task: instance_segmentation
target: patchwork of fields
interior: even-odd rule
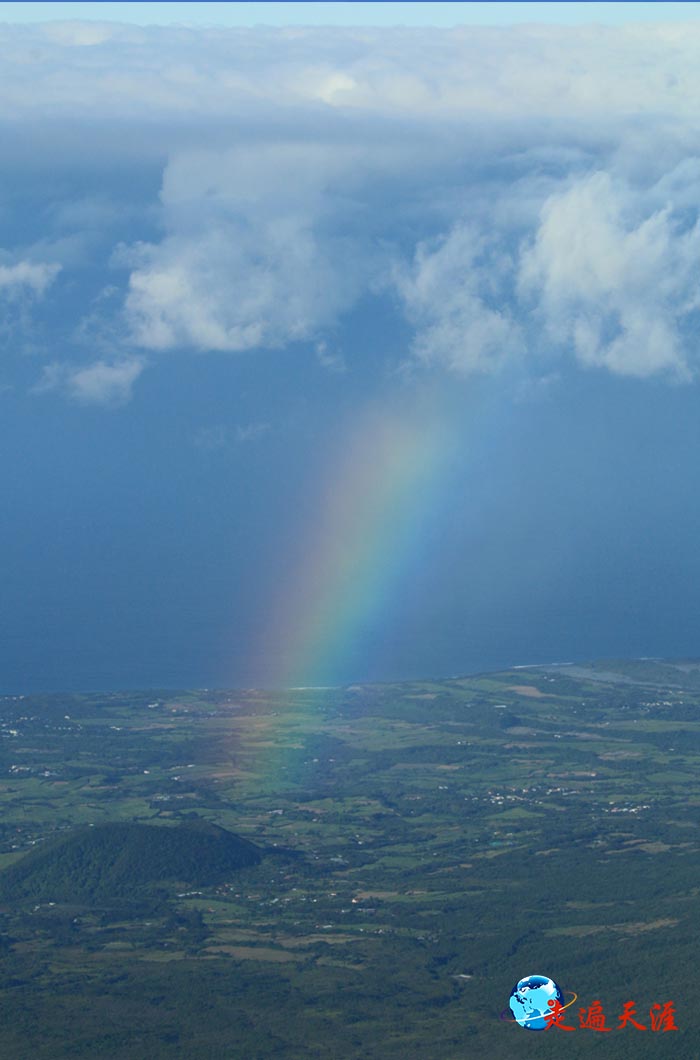
[[[265,850],[263,861],[220,882],[190,888],[176,879],[167,888],[89,906],[43,900],[0,905],[0,1054],[4,1060],[57,1060],[64,1057],[311,1058],[433,1060],[517,1060],[521,1057],[700,1057],[700,1017],[694,1010],[694,963],[700,890],[700,670],[694,664],[609,663],[587,667],[543,667],[461,679],[273,693],[247,690],[0,698],[0,867],[7,866],[56,834],[75,826],[122,820],[172,824],[196,815],[236,832]],[[577,1032],[533,1034],[500,1019],[515,981],[531,973],[547,974],[580,1000],[566,1013]],[[614,1033],[605,1035],[578,1026],[578,1009],[600,999]],[[678,1032],[654,1033],[649,1025],[650,1006],[674,1001]],[[617,1017],[630,999],[647,1031],[617,1028]]]

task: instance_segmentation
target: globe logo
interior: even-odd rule
[[[529,1030],[538,1031],[546,1030],[552,1023],[552,1016],[555,1011],[559,1011],[565,1007],[563,992],[553,979],[539,975],[530,975],[518,981],[511,992],[509,1003],[510,1010],[519,1025]]]

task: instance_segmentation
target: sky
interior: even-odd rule
[[[434,4],[436,25],[419,24],[429,5],[391,4],[393,24],[325,24],[326,9],[371,5],[85,4],[0,4],[0,337],[0,470],[3,589],[0,613],[0,688],[3,692],[325,684],[447,676],[518,664],[626,656],[697,656],[700,633],[698,326],[700,322],[700,23],[695,4],[522,4],[534,18],[507,24],[506,5]],[[233,9],[286,8],[286,25]],[[595,8],[593,22],[562,9]],[[320,22],[302,27],[300,21],[313,6]],[[449,12],[470,8],[471,24]]]
[[[192,26],[318,25],[347,26],[405,26],[508,25],[520,23],[541,23],[574,25],[594,22],[611,25],[635,22],[684,21],[700,17],[700,2],[605,2],[592,0],[540,2],[439,2],[384,2],[377,0],[290,2],[205,2],[53,2],[0,2],[0,22],[40,22],[50,20],[98,20],[145,25],[186,24]]]

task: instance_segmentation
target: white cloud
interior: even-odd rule
[[[38,307],[61,269],[61,265],[33,261],[7,251],[0,251],[0,338],[3,349],[28,352],[35,348],[40,329],[37,325]]]
[[[31,294],[36,297],[41,297],[52,283],[60,270],[61,266],[56,264],[34,263],[27,261],[21,261],[12,265],[0,264],[0,294],[8,298],[13,298],[19,295]]]
[[[700,360],[695,344],[700,283],[700,177],[695,116],[700,106],[699,26],[462,28],[451,30],[199,30],[72,23],[48,26],[0,26],[0,105],[27,120],[4,126],[4,150],[18,173],[29,157],[42,175],[55,160],[69,158],[81,190],[36,209],[48,231],[0,260],[0,294],[13,295],[20,327],[29,326],[20,294],[44,295],[62,262],[72,308],[79,283],[95,282],[66,334],[103,358],[89,368],[52,365],[42,384],[81,401],[126,401],[141,363],[132,350],[241,353],[308,343],[322,368],[341,373],[346,360],[331,347],[349,313],[374,298],[388,299],[413,329],[410,357],[424,365],[465,375],[524,364],[535,378],[558,370],[555,355],[623,375],[694,379]],[[97,285],[120,293],[95,302]]]
[[[120,406],[127,403],[131,399],[133,386],[145,367],[144,360],[132,356],[110,363],[100,360],[84,366],[73,366],[62,363],[55,363],[45,366],[40,380],[34,389],[38,393],[57,391],[78,403],[86,405]]]
[[[308,337],[318,325],[333,319],[337,306],[323,294],[321,254],[312,234],[304,224],[292,219],[251,235],[233,221],[218,230],[171,236],[159,244],[141,248],[141,265],[130,275],[126,311],[134,342],[149,350],[163,350],[175,347],[192,347],[199,350],[240,352],[258,347],[275,347]],[[332,276],[332,263],[324,262]]]
[[[697,353],[688,333],[700,309],[700,225],[679,216],[670,200],[658,202],[658,187],[642,191],[615,180],[607,173],[598,173],[574,182],[569,188],[551,197],[543,206],[541,223],[533,242],[523,255],[521,270],[521,291],[530,297],[552,340],[560,345],[570,346],[582,364],[603,366],[618,374],[642,377],[665,371],[681,379],[688,378]],[[696,192],[696,208],[700,203],[700,192]]]
[[[124,311],[135,343],[146,349],[161,350],[182,346],[208,351],[240,352],[258,347],[278,347],[312,337],[353,304],[372,269],[373,251],[343,229],[345,207],[337,191],[352,153],[317,145],[267,144],[231,150],[185,153],[173,159],[166,168],[161,195],[166,236],[161,242],[121,250],[120,261],[134,264]]]
[[[211,425],[200,429],[194,436],[194,443],[200,449],[211,452],[221,450],[231,450],[234,445],[250,443],[258,441],[270,431],[270,424],[263,422],[253,422],[246,424],[239,424],[234,427],[220,424]]]
[[[373,155],[366,145],[333,149],[324,144],[258,144],[228,151],[200,151],[176,156],[166,168],[161,195],[165,233],[162,241],[121,249],[118,262],[132,266],[124,309],[130,342],[148,350],[187,349],[238,352],[313,339],[319,364],[336,371],[344,367],[323,336],[363,296],[392,289],[415,332],[411,352],[420,362],[463,374],[494,371],[516,357],[539,356],[546,349],[573,354],[581,364],[639,378],[662,373],[681,379],[693,377],[698,359],[691,337],[700,294],[699,164],[685,158],[656,180],[643,173],[633,182],[611,158],[605,171],[581,173],[581,155],[534,152],[521,158],[516,180],[497,149],[491,164],[503,171],[495,177],[453,175],[442,209],[449,226],[400,252],[404,224],[434,229],[438,220],[424,200],[424,175],[413,187],[403,174],[404,155],[386,149]],[[388,178],[393,178],[393,198],[383,189],[380,207],[371,201]]]
[[[522,352],[523,345],[518,323],[513,317],[507,298],[507,288],[514,269],[510,258],[496,242],[464,224],[458,224],[432,248],[426,243],[419,244],[411,268],[397,271],[395,281],[408,317],[417,328],[412,350],[420,361],[436,363],[462,374],[492,370],[511,356]]]
[[[316,343],[315,350],[316,358],[320,366],[330,372],[337,374],[344,374],[347,370],[347,364],[343,355],[335,350],[331,349],[325,340],[321,340]]]
[[[270,431],[270,424],[262,422],[255,422],[242,425],[238,425],[236,429],[236,438],[239,443],[244,443],[257,441]]]
[[[5,72],[0,89],[2,111],[60,111],[78,107],[81,113],[177,114],[229,114],[240,106],[289,104],[410,114],[558,115],[574,121],[584,115],[609,113],[695,115],[700,101],[700,23],[667,25],[474,27],[402,29],[190,29],[73,22],[0,26],[0,61]]]

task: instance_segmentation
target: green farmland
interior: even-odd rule
[[[111,895],[106,884],[94,889],[95,899],[52,897],[57,872],[36,878],[30,898],[3,896],[0,906],[1,1060],[59,1060],[83,1057],[209,1060],[441,1060],[547,1058],[700,1058],[700,1015],[695,1010],[694,979],[700,881],[700,668],[692,664],[609,662],[584,668],[533,668],[463,679],[288,692],[193,691],[4,698],[0,700],[0,869],[82,826],[127,822],[173,827],[199,819],[232,831],[262,850],[262,860],[211,881],[176,879]],[[532,973],[552,976],[575,1002],[565,1015],[574,1032],[531,1033],[500,1017],[515,981]],[[604,1034],[579,1026],[579,1011],[599,999],[613,1032]],[[652,1031],[649,1007],[673,1001],[677,1032]],[[631,999],[645,1031],[617,1027],[619,1014]]]

